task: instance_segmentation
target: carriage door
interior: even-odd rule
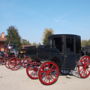
[[[75,40],[74,36],[65,36],[65,44],[66,42],[65,46],[66,44],[64,55],[64,64],[63,62],[64,66],[64,70],[65,69],[71,70],[74,69],[75,65]]]

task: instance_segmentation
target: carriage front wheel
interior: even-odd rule
[[[47,62],[46,62],[42,64],[39,70],[38,75],[40,82],[45,85],[50,85],[56,82],[60,73],[59,74],[59,69],[57,64],[53,62],[49,62],[51,61]]]
[[[29,78],[36,80],[34,79],[38,79],[38,71],[41,64],[41,62],[33,61],[31,62],[30,62],[28,66],[26,68],[26,72],[28,76],[29,77],[31,77]]]

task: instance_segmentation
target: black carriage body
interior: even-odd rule
[[[64,70],[73,70],[75,68],[76,64],[80,57],[81,53],[81,37],[77,35],[69,34],[61,34],[57,35],[53,35],[49,37],[50,46],[53,48],[53,47],[58,49],[59,51],[58,55],[59,53],[58,57],[59,55],[59,60],[57,61],[57,65],[58,63],[60,67],[61,65],[61,69]]]
[[[50,60],[55,62],[56,63],[57,63],[60,68],[60,69],[65,70],[73,70],[75,68],[77,60],[78,61],[80,57],[81,52],[80,54],[81,48],[81,40],[80,36],[76,35],[66,34],[55,34],[57,35],[53,35],[49,37],[49,45],[45,46],[44,45],[37,47],[33,46],[27,49],[27,50],[26,54],[33,58],[40,58],[40,60],[44,60],[46,61]]]
[[[82,47],[81,52],[82,50],[82,55],[86,55],[90,56],[90,46],[86,46]]]

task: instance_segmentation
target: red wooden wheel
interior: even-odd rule
[[[78,66],[78,71],[81,78],[87,78],[90,74],[90,57],[88,56],[84,56],[80,58]]]
[[[8,64],[10,69],[14,71],[14,70],[18,70],[21,66],[20,64],[21,64],[19,59],[17,58],[14,58],[10,59]]]
[[[38,67],[36,66],[29,66],[26,68],[26,72],[28,76],[32,79],[38,79]]]
[[[3,59],[4,58],[0,57],[0,64],[3,64]]]
[[[14,58],[7,58],[7,59],[5,63],[6,68],[10,69],[9,64],[10,60]]]
[[[57,65],[58,64],[56,64],[53,62],[46,62],[42,64],[39,70],[38,74],[40,82],[45,85],[50,85],[56,82],[60,73],[59,74],[59,69]]]
[[[15,61],[16,63],[16,59],[15,58],[11,58],[8,62],[7,65],[8,65],[10,69],[14,68],[16,64]]]
[[[4,57],[0,57],[0,62],[2,65],[6,65],[5,64],[6,61]]]
[[[0,64],[2,62],[2,58],[0,56]]]
[[[26,57],[27,58],[23,58],[21,61],[21,65],[25,68],[26,68],[28,64],[32,61],[31,58]]]
[[[10,69],[9,66],[9,60],[5,62],[5,64],[6,68]]]
[[[28,65],[27,69],[26,67],[26,72],[29,78],[30,77],[32,79],[38,79],[38,71],[41,64],[42,63],[35,61],[33,61],[29,64],[31,65]]]

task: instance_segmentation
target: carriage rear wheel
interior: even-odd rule
[[[38,74],[40,82],[45,85],[50,85],[56,82],[58,78],[60,73],[59,74],[59,69],[57,64],[53,62],[46,62],[42,64],[39,70]]]
[[[79,62],[80,64],[78,66],[78,71],[81,78],[87,78],[90,74],[90,57],[88,56],[84,56],[80,58]]]

